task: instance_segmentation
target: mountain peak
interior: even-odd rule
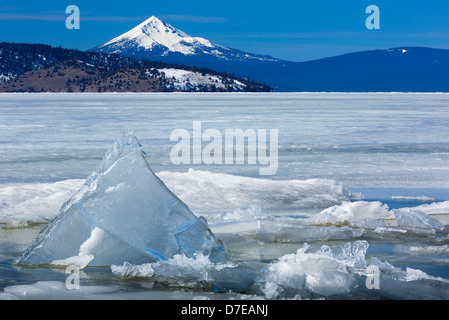
[[[152,50],[156,48],[165,52],[166,55],[169,52],[178,52],[187,55],[195,54],[195,49],[200,46],[213,47],[212,43],[205,39],[197,37],[192,37],[155,16],[152,16],[129,31],[113,39],[98,48],[100,49],[109,46],[116,47],[118,53],[121,49],[133,46],[145,50]]]
[[[250,60],[257,61],[279,61],[275,59],[267,56],[257,55],[225,47],[211,42],[205,38],[197,37],[193,37],[155,16],[152,16],[127,32],[91,50],[96,51],[118,54],[142,59],[160,60],[169,62],[182,63],[183,58],[191,58],[197,62],[204,61],[208,64],[212,61],[246,61]]]
[[[188,37],[190,36],[180,30],[175,28],[169,24],[155,16],[151,16],[151,17],[140,24],[133,29],[139,29],[143,32],[149,36],[151,36],[153,32],[168,33],[175,33],[179,35],[181,37]]]

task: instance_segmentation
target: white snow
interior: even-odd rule
[[[172,84],[175,88],[182,90],[188,89],[188,85],[197,86],[214,86],[218,89],[223,89],[226,87],[221,78],[217,76],[206,74],[204,75],[200,73],[181,69],[167,68],[162,69],[158,69],[160,72],[164,72],[166,77],[170,79],[174,78]],[[246,86],[240,82],[234,81],[232,85],[234,87],[237,89],[242,89]]]
[[[0,74],[0,83],[6,82],[7,81],[11,79],[13,77],[2,74]]]
[[[198,46],[205,46],[211,48],[215,47],[211,42],[203,38],[197,37],[192,37],[180,30],[161,20],[154,16],[152,16],[134,28],[127,32],[107,42],[102,46],[107,46],[112,44],[130,40],[135,41],[141,48],[150,49],[158,45],[162,45],[172,52],[178,52],[187,55],[195,54],[195,48]]]
[[[95,226],[91,233],[90,237],[83,243],[81,244],[78,255],[63,259],[55,260],[49,264],[66,266],[69,265],[75,265],[81,269],[87,266],[94,258],[92,252],[101,242],[104,232],[101,228]]]
[[[109,52],[118,53],[128,49],[142,49],[150,51],[154,49],[162,50],[161,56],[166,56],[172,52],[180,53],[188,56],[192,55],[203,54],[211,55],[221,59],[229,60],[233,59],[240,60],[246,60],[255,59],[265,61],[279,61],[273,58],[249,54],[243,55],[238,51],[214,43],[202,37],[193,37],[154,16],[152,16],[129,31],[105,43],[98,48],[100,50],[108,49]]]

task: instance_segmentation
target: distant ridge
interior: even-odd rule
[[[264,81],[267,74],[271,75],[273,81],[281,85],[291,85],[295,91],[322,92],[449,92],[449,50],[420,47],[400,47],[383,50],[374,50],[358,52],[322,59],[298,63],[289,63],[283,68],[268,68],[264,71],[254,69],[251,73],[254,79]]]

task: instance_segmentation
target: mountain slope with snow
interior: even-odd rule
[[[170,52],[178,52],[187,55],[195,54],[195,49],[204,47],[208,48],[212,48],[216,47],[212,43],[205,39],[197,37],[192,37],[153,16],[126,33],[119,36],[113,39],[98,48],[112,48],[114,51],[109,53],[120,53],[122,49],[133,48],[142,48],[148,50],[160,50],[167,54]]]
[[[92,49],[94,51],[119,54],[134,57],[139,59],[143,58],[168,62],[175,62],[183,64],[187,61],[189,57],[194,59],[203,58],[212,62],[223,61],[264,61],[279,62],[280,60],[267,56],[253,54],[219,45],[200,37],[193,37],[163,21],[154,16],[152,16],[129,31],[109,41],[104,44]]]

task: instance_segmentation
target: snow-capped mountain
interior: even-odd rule
[[[195,63],[202,59],[215,63],[219,61],[281,61],[268,56],[253,54],[219,45],[200,37],[193,37],[163,21],[154,16],[152,16],[129,31],[91,50],[134,57],[140,59],[145,59],[158,60],[166,62],[173,62],[192,65],[189,61],[195,61]],[[210,67],[203,64],[199,66]]]
[[[449,92],[449,50],[413,47],[403,47],[384,50],[372,50],[352,53],[310,61],[300,62],[287,61],[241,51],[222,46],[200,37],[192,37],[153,16],[126,33],[94,49],[101,52],[114,53],[124,56],[210,69],[265,83],[277,91],[388,91],[440,91]]]
[[[106,47],[109,52],[112,48],[114,53],[119,53],[130,48],[142,48],[146,50],[162,50],[164,55],[168,54],[170,52],[178,52],[187,55],[195,54],[195,50],[202,47],[211,48],[216,47],[210,42],[203,38],[195,37],[191,37],[180,30],[175,28],[154,16],[148,19],[129,31],[113,39],[98,48],[105,49]]]

